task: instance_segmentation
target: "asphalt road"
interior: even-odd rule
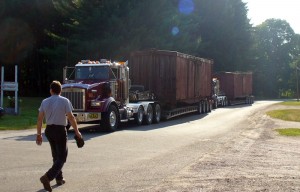
[[[226,143],[231,141],[235,134],[248,126],[248,118],[260,110],[277,102],[273,101],[258,101],[251,105],[243,105],[220,108],[205,115],[193,114],[151,125],[138,127],[132,124],[123,124],[120,130],[112,133],[96,132],[93,126],[81,125],[81,131],[85,139],[85,147],[78,149],[73,138],[74,134],[71,129],[69,133],[69,154],[67,162],[64,167],[64,176],[67,184],[59,187],[52,182],[53,191],[66,192],[83,192],[109,192],[154,191],[163,181],[201,159],[207,152],[222,148]],[[35,136],[36,130],[26,130],[22,131],[0,131],[0,192],[21,192],[44,191],[39,179],[51,165],[51,157],[49,144],[44,135],[44,143],[40,146],[35,145]]]

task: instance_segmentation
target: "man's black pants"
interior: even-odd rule
[[[50,144],[53,159],[53,163],[52,167],[48,170],[46,174],[48,178],[50,181],[54,179],[60,180],[63,179],[62,170],[63,166],[66,161],[68,153],[67,142],[68,138],[67,137],[67,132],[65,126],[57,125],[47,125],[46,127],[45,134]]]

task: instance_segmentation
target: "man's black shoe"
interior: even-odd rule
[[[45,175],[43,175],[40,179],[40,180],[43,185],[45,190],[51,192],[52,192],[52,189],[50,185],[50,182],[47,176]]]
[[[63,179],[56,179],[57,186],[58,184],[59,186],[65,184],[65,180]]]

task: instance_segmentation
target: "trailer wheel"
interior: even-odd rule
[[[135,120],[137,125],[141,125],[143,121],[143,115],[144,111],[143,106],[139,106],[137,113],[134,115]]]
[[[207,112],[211,112],[213,108],[213,106],[211,102],[209,102],[209,111]]]
[[[206,109],[205,113],[208,113],[210,110],[209,102],[207,101],[205,101],[206,105]]]
[[[198,104],[198,113],[201,114],[203,110],[203,106],[201,100]]]
[[[207,101],[204,101],[203,106],[203,113],[207,113],[208,106],[207,105]]]
[[[149,104],[147,108],[146,114],[144,120],[146,125],[148,125],[152,124],[153,120],[153,108],[151,104]]]
[[[210,102],[208,101],[206,101],[207,107],[207,111],[205,112],[209,113],[211,110]]]
[[[218,100],[216,100],[218,99],[214,100],[213,105],[213,109],[217,109],[218,107]]]
[[[154,115],[153,119],[154,123],[159,123],[161,119],[161,108],[159,104],[155,104],[154,111],[153,115],[154,113]]]
[[[247,104],[251,103],[249,102],[249,98],[247,96],[246,100],[246,104]]]
[[[103,119],[100,121],[102,122],[105,129],[112,132],[116,131],[118,127],[119,121],[118,111],[116,107],[114,105],[110,105],[108,111],[104,113],[103,114]]]

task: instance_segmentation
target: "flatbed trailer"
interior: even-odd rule
[[[157,101],[161,106],[163,118],[168,119],[181,115],[194,112],[205,113],[210,112],[212,108],[212,103],[213,101],[211,96],[212,90],[212,85],[211,81],[212,77],[212,71],[213,61],[211,60],[193,56],[175,51],[157,50],[151,50],[131,52],[129,60],[130,76],[133,85],[142,85],[147,90],[154,93]]]

